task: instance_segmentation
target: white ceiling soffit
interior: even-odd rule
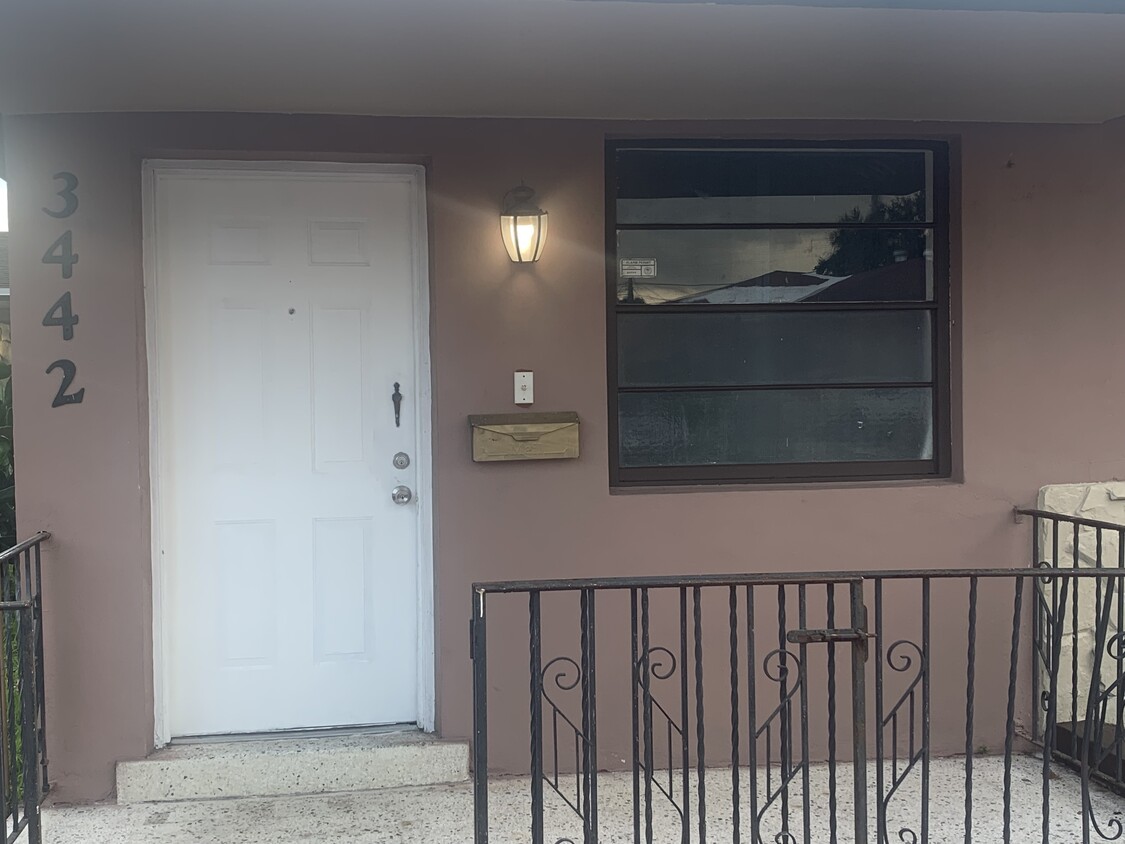
[[[593,0],[598,2],[689,3],[758,6],[794,6],[844,8],[917,9],[948,11],[955,10],[975,11],[1108,13],[1125,14],[1125,0]]]
[[[895,8],[853,8],[889,4],[892,0],[852,0],[847,9],[829,0],[795,0],[787,5],[763,5],[753,0],[721,3],[612,0],[0,0],[0,112],[193,111],[305,112],[398,115],[624,118],[827,118],[1058,122],[1099,122],[1125,115],[1125,14],[1087,13],[1125,0],[1067,0],[1084,12],[966,11],[964,7],[1061,8],[1059,0],[893,0]]]

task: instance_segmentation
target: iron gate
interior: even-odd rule
[[[42,840],[40,805],[49,788],[46,742],[46,714],[42,623],[41,566],[42,545],[51,535],[43,532],[0,553],[0,717],[0,812],[5,824],[3,840],[8,844],[20,841],[37,844]]]
[[[511,582],[474,585],[471,630],[473,666],[475,842],[595,843],[601,840],[716,842],[867,842],[1116,840],[1122,837],[1121,802],[1096,784],[1109,759],[1122,767],[1122,707],[1117,687],[1123,673],[1125,543],[1119,543],[1114,565],[1060,567],[1060,551],[1041,555],[1041,524],[1082,521],[1035,513],[1037,568]],[[1068,747],[1060,749],[1060,712],[1069,719]],[[490,802],[501,801],[504,809],[490,820]],[[529,771],[530,780],[499,775]]]

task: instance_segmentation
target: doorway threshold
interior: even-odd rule
[[[245,733],[230,733],[195,735],[174,737],[169,741],[168,746],[180,745],[210,744],[332,737],[337,736],[379,735],[416,733],[420,735],[426,735],[415,723],[399,723],[301,728]]]
[[[201,741],[181,741],[157,750],[145,759],[117,764],[117,799],[120,804],[338,793],[464,782],[468,777],[468,742],[444,741],[411,727],[384,728],[355,728],[258,736],[208,737]]]

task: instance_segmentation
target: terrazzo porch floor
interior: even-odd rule
[[[471,783],[454,784],[338,794],[124,805],[47,806],[44,811],[44,844],[212,844],[470,844],[474,821]],[[934,760],[931,767],[929,840],[935,843],[965,841],[965,767],[962,758]],[[1042,760],[1019,756],[1012,761],[1011,842],[1042,842]],[[972,841],[1003,842],[1003,757],[983,757],[975,759],[972,796]],[[495,844],[528,844],[528,778],[501,778],[490,786],[490,840]],[[623,844],[632,840],[632,780],[630,774],[602,774],[599,778],[599,829],[603,844]],[[1054,767],[1050,783],[1050,841],[1059,844],[1082,842],[1082,797],[1078,777],[1065,768]],[[919,830],[920,777],[917,769],[908,776],[889,804],[887,815],[891,841],[911,844]],[[732,842],[731,770],[711,769],[706,777],[708,841]],[[832,842],[828,766],[814,764],[809,773],[809,841],[818,844]],[[801,776],[790,784],[790,840],[782,832],[777,801],[762,816],[761,833],[763,842],[805,842]],[[545,841],[552,844],[564,838],[581,843],[581,821],[548,785],[545,800]],[[1125,821],[1125,799],[1095,787],[1090,797],[1094,813],[1106,837],[1091,833],[1091,841],[1111,840]],[[837,771],[836,841],[853,843],[851,781],[846,765]],[[665,796],[654,788],[653,841],[680,842],[680,818]],[[740,770],[742,840],[750,841],[750,801],[745,789],[749,771]],[[870,841],[875,842],[875,782],[869,787]],[[696,796],[692,789],[690,822],[697,841]]]

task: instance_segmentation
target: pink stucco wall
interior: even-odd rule
[[[52,774],[64,799],[98,799],[111,791],[114,761],[143,756],[153,744],[152,629],[140,165],[146,156],[424,161],[429,167],[435,470],[438,725],[446,737],[467,736],[471,718],[466,634],[470,583],[475,580],[602,574],[761,571],[1026,564],[1028,537],[1009,514],[1046,483],[1125,477],[1125,330],[1125,126],[858,124],[690,124],[394,119],[218,115],[102,115],[6,118],[3,125],[11,203],[16,429],[21,533],[45,528],[55,534],[45,568],[47,659]],[[934,137],[953,142],[954,379],[955,479],[944,482],[610,493],[607,482],[603,142],[607,136]],[[476,465],[469,458],[466,415],[511,409],[511,372],[519,367],[536,371],[536,410],[576,410],[582,418],[582,458],[536,464]],[[551,216],[551,239],[543,260],[531,270],[513,269],[496,234],[498,197],[522,178],[535,187]],[[57,188],[50,177],[63,169],[81,178],[81,209],[69,222],[80,258],[72,284],[39,259],[63,227],[40,212]],[[49,363],[66,355],[77,362],[84,403],[51,410],[58,377],[43,374]],[[67,344],[39,322],[64,289],[73,289],[82,330]],[[524,665],[524,645],[514,639],[497,644],[492,663]],[[496,735],[498,759],[517,760],[526,737]]]

